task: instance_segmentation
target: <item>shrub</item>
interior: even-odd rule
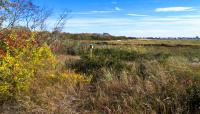
[[[132,61],[136,59],[138,56],[139,55],[135,52],[134,51],[132,52],[127,51],[113,48],[109,49],[110,48],[106,48],[104,49],[95,49],[93,53],[95,57],[96,56],[98,56],[114,59],[128,61]]]
[[[80,52],[80,43],[77,41],[75,41],[67,39],[64,40],[60,39],[61,40],[57,40],[51,43],[50,46],[55,53],[57,54],[72,55],[78,55]]]
[[[156,53],[153,52],[149,53],[139,54],[139,57],[137,59],[141,60],[139,59],[143,58],[141,59],[152,60],[157,60],[157,61],[162,63],[166,61],[171,55],[171,54],[166,53],[162,52]]]
[[[15,30],[7,30],[3,31],[4,35],[0,41],[2,45],[1,46],[2,50],[6,50],[0,52],[5,54],[3,55],[5,56],[1,56],[0,63],[0,101],[6,100],[6,99],[11,97],[15,97],[20,91],[28,89],[30,83],[29,83],[32,78],[35,78],[38,72],[43,69],[55,68],[55,59],[53,54],[52,53],[50,48],[45,44],[38,46],[35,42],[35,33],[33,33],[29,31],[21,30],[22,29],[17,30],[13,29]]]
[[[188,110],[192,113],[193,112],[197,112],[199,110],[200,106],[200,79],[198,76],[198,79],[194,80],[192,85],[188,88],[187,89],[187,105],[188,107],[187,106]]]
[[[6,55],[2,60],[0,63],[0,76],[1,74],[0,81],[0,89],[1,97],[6,96],[13,96],[19,92],[19,91],[24,90],[28,88],[30,79],[34,78],[39,70],[44,69],[51,65],[53,67],[54,64],[55,66],[54,59],[49,47],[45,45],[42,46],[31,50],[27,49],[24,49],[24,50],[20,52],[19,51],[17,56],[11,56],[8,52]]]
[[[93,74],[100,69],[104,67],[107,68],[113,68],[115,71],[120,72],[123,70],[127,69],[127,65],[120,61],[121,60],[115,59],[111,59],[103,57],[96,57],[82,56],[81,60],[78,61],[72,65],[72,68],[76,70],[78,72],[84,73],[89,75]]]
[[[85,76],[75,73],[71,72],[65,72],[67,73],[62,73],[61,76],[62,76],[62,80],[68,81],[67,82],[69,86],[71,84],[74,85],[78,83],[89,83],[90,81],[90,79],[85,77]]]

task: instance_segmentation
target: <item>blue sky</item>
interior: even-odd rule
[[[68,32],[77,33],[81,33],[85,32],[90,33],[101,33],[106,32],[115,35],[135,36],[140,37],[154,36],[155,37],[185,37],[200,36],[200,0],[34,0],[36,4],[50,8],[54,9],[54,13],[57,14],[63,9],[67,9],[71,10],[70,18],[67,23],[64,31]],[[55,22],[56,15],[53,15],[48,22],[48,26],[53,26],[53,22]]]

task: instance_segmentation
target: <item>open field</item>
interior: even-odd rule
[[[200,39],[199,34],[200,18],[198,9],[199,5],[197,0],[143,0],[86,0],[0,0],[0,114],[200,114]],[[133,36],[140,36],[143,38],[138,38]],[[68,10],[65,7],[73,8]],[[55,8],[54,12],[51,7]],[[72,10],[76,11],[71,13]]]
[[[0,110],[3,114],[18,113],[53,113],[64,114],[68,113],[73,114],[142,114],[159,114],[194,113],[198,114],[200,105],[200,40],[153,40],[127,39],[113,40],[101,39],[89,40],[72,38],[59,33],[38,33],[29,31],[22,29],[6,29],[1,31],[1,40],[0,75],[2,76],[0,82]]]
[[[194,110],[193,113],[199,113],[199,97],[200,73],[200,40],[144,40],[135,39],[131,40],[114,40],[108,41],[86,40],[79,40],[80,52],[76,54],[80,56],[80,59],[72,63],[67,62],[67,67],[74,70],[78,73],[84,74],[89,77],[91,77],[91,85],[85,89],[80,93],[80,98],[82,101],[78,110],[81,112],[98,113],[148,113],[160,113],[164,114],[177,113],[191,113],[189,110]],[[93,44],[94,48],[91,53],[89,48],[89,44]]]
[[[138,46],[136,45],[146,46],[144,45],[151,46],[163,46],[161,45],[166,46],[178,46],[176,47],[181,46],[200,46],[200,40],[177,40],[171,39],[173,40],[168,39],[170,40],[165,40],[159,39],[161,40],[154,39],[156,40],[150,39],[127,39],[123,40],[110,40],[108,41],[102,40],[103,41],[99,40],[101,41],[97,40],[84,40],[81,42],[90,42],[92,43],[113,45],[134,45]]]

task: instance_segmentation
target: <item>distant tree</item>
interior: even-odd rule
[[[45,28],[45,23],[48,18],[49,18],[52,13],[51,10],[45,9],[47,8],[42,8],[36,5],[31,1],[33,0],[12,0],[11,7],[9,7],[9,11],[7,12],[3,11],[1,12],[5,15],[4,17],[4,21],[6,20],[8,22],[7,25],[8,28],[12,28],[16,26],[24,26],[32,30],[44,30]],[[0,3],[4,5],[0,5],[2,6],[6,6],[4,4],[6,3],[2,2]]]
[[[69,18],[70,11],[66,9],[62,11],[57,20],[55,24],[54,24],[52,37],[48,40],[49,43],[54,44],[53,42],[56,42],[57,39],[60,38],[61,33],[66,23]]]
[[[36,5],[31,1],[33,0],[12,0],[12,2],[11,2],[7,0],[0,0],[0,27],[4,24],[7,28],[13,28],[17,26],[23,26],[31,30],[38,30],[42,31],[46,30],[46,23],[48,19],[52,14],[52,9],[42,8]],[[63,10],[59,17],[54,25],[53,30],[54,32],[58,32],[60,33],[63,29],[69,16],[70,11],[68,10]],[[5,21],[7,22],[6,25],[5,25]]]
[[[39,8],[41,9],[37,9],[36,12],[34,12],[31,18],[31,22],[30,20],[31,24],[31,27],[30,25],[31,30],[37,30],[35,29],[42,30],[40,31],[46,30],[46,22],[51,15],[52,14],[52,10],[44,8]]]
[[[8,12],[11,5],[10,1],[8,0],[0,0],[0,28],[1,28],[3,24],[6,19],[6,16]]]
[[[33,21],[37,14],[39,10],[39,7],[33,4],[32,1],[29,0],[26,6],[23,16],[24,21],[25,25],[27,28],[31,28],[32,25],[30,24],[33,24]]]
[[[20,21],[25,10],[26,2],[25,0],[13,0],[13,5],[14,3],[13,7],[11,7],[9,12],[6,17],[7,19],[8,24],[7,27],[14,28],[12,27],[16,26],[16,24]]]
[[[63,10],[61,14],[60,14],[58,19],[55,24],[53,30],[55,32],[61,32],[63,29],[69,17],[70,11],[66,9],[64,10]]]

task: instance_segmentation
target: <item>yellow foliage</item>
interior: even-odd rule
[[[56,81],[66,81],[68,85],[74,84],[72,85],[79,83],[79,82],[84,83],[89,83],[90,79],[84,77],[84,76],[72,72],[60,73],[56,67],[57,63],[56,59],[50,48],[47,44],[38,44],[34,45],[35,39],[35,33],[31,32],[32,33],[23,33],[23,31],[20,35],[12,31],[9,35],[9,40],[8,40],[4,43],[3,43],[6,50],[5,56],[0,59],[0,101],[5,99],[7,97],[15,97],[21,91],[29,89],[30,85],[32,84],[33,80],[37,79],[35,80],[45,79],[44,84],[46,80],[48,84],[49,83]],[[23,41],[18,41],[20,39]]]
[[[16,91],[23,90],[27,88],[28,84],[27,82],[30,77],[33,76],[33,72],[27,66],[26,68],[26,63],[19,57],[21,56],[14,57],[10,56],[10,55],[8,52],[1,62],[0,67],[0,76],[1,74],[0,80],[1,78],[0,85],[0,94],[8,96],[7,95],[11,96],[15,94]]]
[[[30,80],[38,76],[35,75],[39,74],[36,72],[50,72],[50,70],[54,70],[56,65],[55,57],[48,46],[49,45],[43,44],[42,46],[38,47],[27,47],[20,50],[15,51],[15,56],[11,55],[9,51],[7,52],[5,57],[0,61],[0,96],[3,97],[8,96],[12,96],[16,95],[19,91],[28,89],[28,88],[30,85]]]
[[[61,75],[64,80],[69,80],[67,81],[71,84],[75,84],[79,82],[85,83],[89,83],[90,81],[90,79],[85,77],[85,76],[75,73],[71,72],[72,73],[64,73]]]

